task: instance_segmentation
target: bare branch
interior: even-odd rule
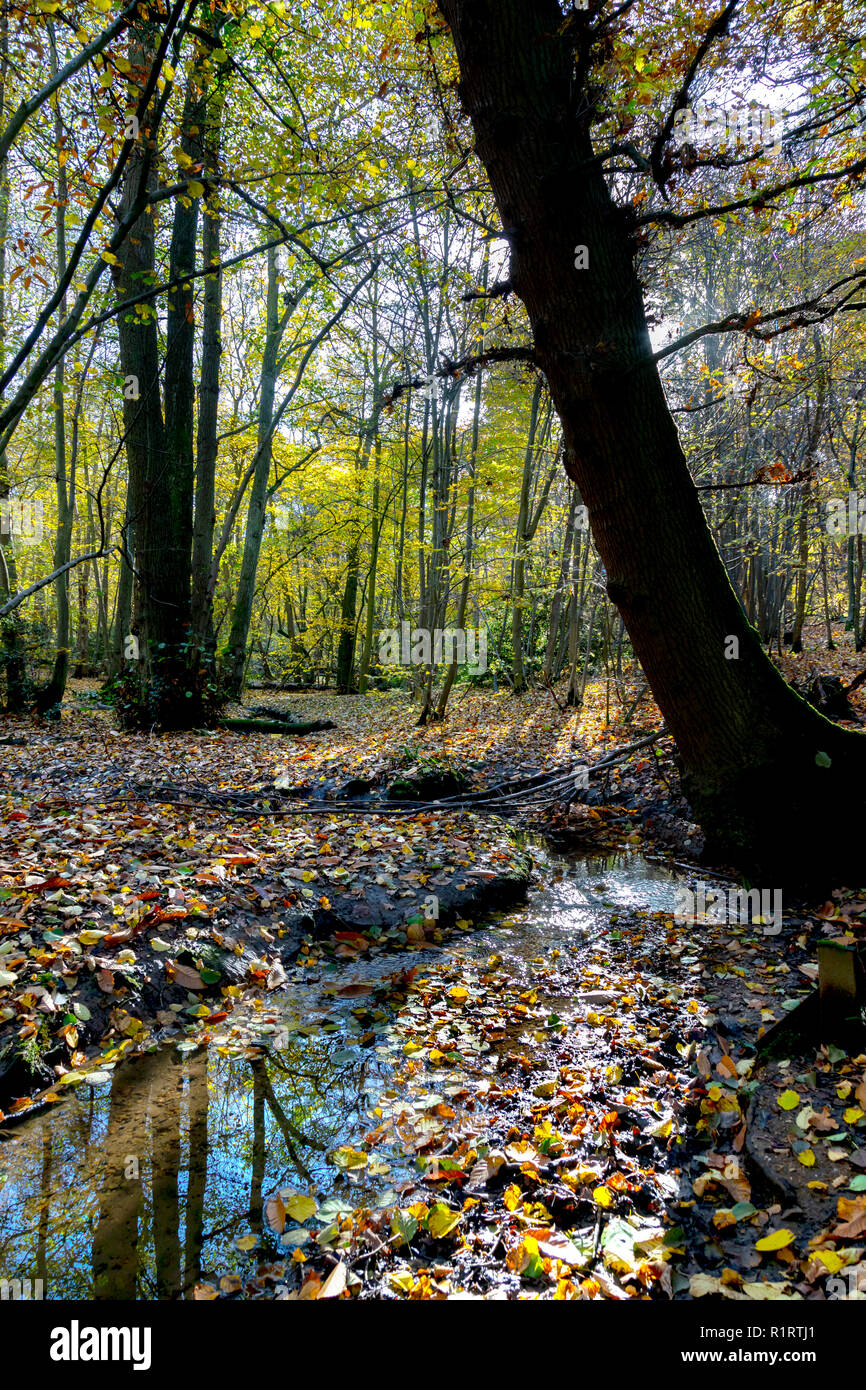
[[[692,84],[705,57],[716,40],[725,35],[739,6],[740,0],[729,0],[724,9],[708,28],[691,62],[667,116],[653,144],[649,160],[655,183],[663,192],[667,181],[663,167],[663,154],[672,134],[677,113],[687,105]]]
[[[407,390],[423,388],[429,385],[432,378],[449,379],[453,380],[472,376],[476,370],[501,362],[517,361],[537,366],[534,350],[527,347],[511,348],[489,349],[481,353],[469,355],[455,362],[445,358],[441,367],[432,373],[430,377],[416,377],[404,382],[395,382],[388,393],[383,398],[383,404],[390,408]]]

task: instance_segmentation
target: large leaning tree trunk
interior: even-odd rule
[[[766,882],[851,874],[862,861],[863,812],[866,793],[866,738],[829,723],[796,695],[769,661],[727,577],[701,507],[654,363],[627,215],[615,205],[591,143],[589,97],[583,92],[557,0],[439,0],[439,7],[451,28],[461,71],[460,92],[511,248],[511,284],[526,307],[534,337],[536,359],[547,378],[563,428],[566,472],[578,483],[606,574],[608,592],[624,619],[631,641],[679,751],[684,788],[705,831],[709,855],[723,855]],[[588,248],[589,268],[576,269],[578,245]]]

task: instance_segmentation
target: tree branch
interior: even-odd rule
[[[390,392],[383,397],[383,404],[390,408],[407,390],[427,387],[433,378],[457,380],[464,376],[471,377],[476,370],[498,362],[518,361],[537,366],[534,349],[526,347],[512,348],[488,349],[481,353],[469,355],[455,362],[447,358],[443,358],[443,365],[427,377],[416,377],[406,381],[393,383]]]
[[[653,144],[649,159],[654,181],[664,194],[666,181],[663,165],[663,154],[672,134],[677,113],[687,105],[691,86],[704,59],[715,41],[725,35],[741,0],[728,0],[727,5],[708,28],[691,62],[666,118]]]

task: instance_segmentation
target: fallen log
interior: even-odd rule
[[[273,719],[238,719],[224,718],[219,721],[220,727],[240,732],[276,733],[283,735],[302,735],[322,731],[336,727],[332,720],[316,720],[291,722]]]

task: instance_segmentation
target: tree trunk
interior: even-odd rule
[[[215,647],[213,620],[213,590],[211,579],[215,517],[215,477],[218,452],[218,418],[219,370],[222,347],[221,336],[222,282],[221,271],[205,279],[201,353],[200,392],[197,437],[195,495],[192,564],[192,614],[194,641],[198,659],[209,673],[213,671]],[[205,265],[216,263],[220,256],[220,214],[217,195],[205,212],[202,239],[202,260]]]
[[[126,663],[127,683],[118,705],[126,725],[168,728],[193,728],[202,718],[189,668],[191,535],[192,531],[192,464],[190,450],[183,444],[191,409],[185,395],[192,389],[189,370],[191,289],[177,290],[184,308],[170,312],[166,364],[166,399],[174,449],[169,450],[160,397],[160,357],[155,311],[136,316],[124,314],[117,318],[122,370],[130,392],[124,391],[124,419],[129,469],[129,512],[135,529],[133,633],[137,639],[137,654]],[[155,273],[155,226],[152,211],[144,211],[120,249],[114,276],[119,299],[129,297]],[[145,189],[156,185],[157,132],[152,111],[145,118],[137,145],[127,168],[118,216],[123,219]],[[187,210],[177,205],[169,277],[187,260],[186,233]],[[130,55],[134,70],[151,56],[133,39]]]
[[[280,311],[278,295],[278,272],[275,248],[268,250],[267,274],[266,333],[261,370],[255,467],[251,483],[242,560],[223,670],[226,689],[233,697],[239,695],[243,684],[247,643],[252,616],[257,571],[266,516],[268,486],[273,450],[274,403],[279,370],[279,351],[291,311],[290,306]]]
[[[802,652],[802,635],[805,618],[806,600],[808,588],[809,546],[808,524],[809,484],[803,484],[798,524],[798,558],[796,572],[794,620],[793,624],[792,649],[794,653]]]
[[[377,593],[377,575],[380,545],[385,516],[379,517],[381,486],[381,436],[377,433],[374,450],[375,465],[372,504],[372,529],[370,566],[368,573],[365,628],[364,641],[358,675],[358,688],[361,695],[366,692],[374,642],[375,616]]]
[[[62,357],[54,368],[53,401],[57,519],[52,567],[59,569],[70,561],[74,515],[74,473],[66,467],[65,363]],[[51,675],[46,684],[35,692],[35,704],[39,713],[45,713],[59,705],[65,691],[69,667],[71,633],[70,628],[69,575],[68,571],[58,575],[54,583],[56,619],[55,654]],[[63,129],[59,105],[54,106],[54,130],[55,152],[58,161],[55,226],[56,277],[59,282],[66,270],[66,212],[68,193],[66,169],[61,160]],[[49,20],[47,26],[52,79],[57,73],[57,56],[53,21]],[[67,299],[63,295],[58,312],[58,327],[67,314]]]
[[[562,622],[563,600],[568,591],[569,575],[571,569],[577,508],[580,504],[579,488],[573,482],[572,486],[562,548],[559,573],[551,604],[543,669],[544,676],[550,680],[555,680],[559,674],[559,668],[557,660]]]
[[[861,857],[866,737],[838,729],[799,698],[769,661],[730,584],[704,516],[654,362],[627,217],[613,202],[590,138],[590,104],[575,91],[575,59],[556,0],[438,0],[453,33],[461,72],[460,90],[511,246],[511,282],[528,310],[538,363],[545,372],[563,426],[567,472],[579,485],[607,577],[607,592],[621,613],[635,652],[679,750],[684,788],[707,835],[707,849],[759,874],[821,875],[851,869]],[[589,268],[580,269],[575,252],[577,246],[588,248]]]
[[[524,599],[526,555],[529,539],[528,535],[531,487],[537,464],[535,448],[543,386],[543,380],[538,377],[533,395],[521,482],[515,540],[515,554],[512,569],[511,591],[512,667],[514,694],[521,694],[526,688],[524,661],[523,609]]]
[[[20,609],[0,620],[0,675],[5,676],[5,698],[3,708],[10,713],[19,713],[24,709],[28,691],[25,662],[22,647]],[[7,158],[0,161],[0,371],[6,364],[6,296],[7,274],[6,257],[9,215],[9,183]],[[18,591],[17,569],[11,534],[6,543],[0,535],[0,607]],[[8,67],[8,17],[5,11],[0,16],[0,117],[5,121],[7,106],[5,98]],[[10,492],[7,451],[4,447],[0,452],[0,504],[8,499]]]

